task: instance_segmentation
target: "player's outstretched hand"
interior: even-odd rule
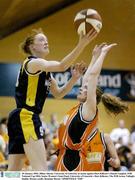
[[[86,46],[94,39],[95,39],[98,33],[97,34],[96,30],[92,29],[93,30],[90,30],[85,36],[82,31],[80,34],[79,43],[84,46]]]
[[[75,66],[72,66],[71,69],[71,73],[73,78],[78,79],[82,76],[86,69],[86,64],[83,62],[75,64]]]

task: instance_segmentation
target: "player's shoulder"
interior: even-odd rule
[[[35,75],[33,76],[38,75],[42,72],[41,69],[40,70],[38,66],[39,58],[38,57],[31,55],[32,56],[28,56],[24,61],[23,64],[23,68],[28,75],[33,75],[31,76]]]

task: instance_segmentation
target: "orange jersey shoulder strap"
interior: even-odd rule
[[[95,116],[93,120],[91,121],[90,122],[84,132],[81,138],[81,142],[79,143],[74,144],[68,134],[67,135],[67,143],[68,147],[70,147],[72,149],[77,150],[81,149],[82,145],[86,142],[89,135],[92,131],[95,126],[97,125],[98,117],[98,111],[97,111]]]
[[[58,131],[59,141],[59,148],[65,147],[67,136],[68,127],[72,119],[75,115],[77,112],[80,105],[79,103],[78,105],[77,105],[68,111],[66,115],[67,116],[67,120],[64,121],[66,122],[63,122],[60,126]]]

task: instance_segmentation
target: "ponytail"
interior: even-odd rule
[[[33,42],[34,41],[34,37],[32,36],[27,37],[24,41],[24,42],[21,43],[21,47],[24,53],[29,54],[31,55],[30,46]]]
[[[117,115],[120,113],[124,113],[128,111],[129,109],[128,105],[120,100],[121,99],[117,97],[110,94],[105,93],[104,94],[100,88],[97,88],[97,105],[100,102],[102,102],[105,107],[107,112],[112,114]]]

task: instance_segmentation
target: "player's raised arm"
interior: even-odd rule
[[[37,56],[37,58],[36,59],[31,58],[31,60],[28,64],[27,67],[29,72],[32,73],[36,73],[38,71],[55,72],[64,71],[70,67],[73,63],[79,56],[86,46],[95,38],[97,34],[95,30],[92,29],[87,35],[80,34],[80,38],[75,48],[67,55],[60,61],[56,61],[52,60],[48,61],[42,58],[45,56],[39,56],[37,51],[36,50],[36,43],[39,37],[38,36],[40,35],[36,35],[35,38],[34,42],[31,46],[30,44],[30,50],[32,53],[33,54]],[[45,41],[42,45],[44,50],[45,47],[46,51],[47,51],[48,46],[48,42],[46,36],[42,34],[40,34],[44,40]]]
[[[99,45],[97,45],[95,46],[92,53],[92,58],[87,70],[84,75],[82,81],[82,86],[86,84],[87,84],[90,74],[91,69],[94,64],[100,55],[101,53],[102,47],[107,43],[103,43]]]
[[[85,70],[85,65],[82,61],[81,63],[77,63],[72,69],[71,67],[71,74],[72,76],[67,83],[68,84],[63,85],[65,86],[59,87],[55,79],[52,76],[52,81],[50,89],[52,94],[53,94],[54,97],[59,99],[64,97],[67,93],[71,91],[72,88],[77,81],[81,76]]]
[[[110,45],[104,44],[101,49],[101,52],[99,56],[94,64],[91,69],[87,68],[89,69],[85,72],[88,74],[89,74],[88,82],[87,87],[87,96],[86,100],[83,105],[82,112],[83,118],[88,121],[90,121],[95,116],[96,112],[97,101],[96,100],[96,92],[98,77],[100,73],[102,66],[104,60],[108,52],[112,47],[116,45],[117,44],[112,44]]]

